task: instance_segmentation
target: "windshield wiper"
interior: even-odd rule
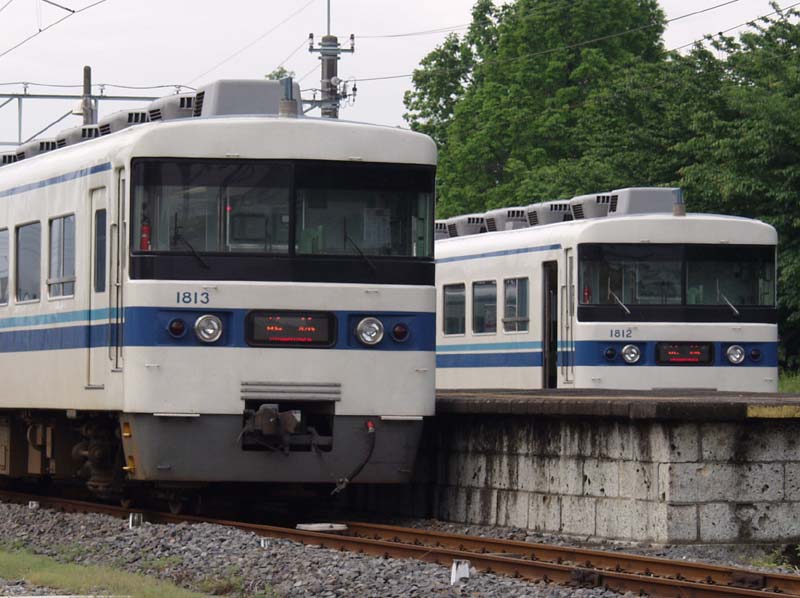
[[[180,241],[185,244],[193,255],[205,269],[210,269],[209,265],[200,255],[189,241],[180,232],[180,228],[178,225],[178,215],[176,211],[174,215],[174,231],[172,239],[173,243]]]
[[[609,296],[613,298],[618,305],[624,310],[627,315],[631,315],[631,311],[629,309],[615,293],[609,289]]]
[[[343,226],[344,240],[350,242],[356,250],[360,256],[368,265],[374,274],[377,274],[377,269],[372,261],[366,256],[358,245],[349,235],[347,231],[347,224],[346,219],[344,219]]]
[[[724,293],[720,292],[721,297],[730,308],[733,312],[735,316],[739,317],[740,316],[740,312],[738,310],[730,301],[725,295]]]

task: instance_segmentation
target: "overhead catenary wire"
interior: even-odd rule
[[[14,0],[8,0],[1,6],[0,7],[0,13],[8,7]]]
[[[575,43],[524,54],[508,60],[488,59],[480,64],[487,65],[505,63],[512,63],[521,60],[566,50],[573,49],[612,39],[651,28],[659,23],[650,23],[641,26]],[[740,0],[726,0],[726,1],[709,7],[680,15],[666,20],[665,23],[670,23],[718,9],[742,1]],[[386,80],[412,77],[413,73],[390,75],[377,77],[357,78],[359,82],[364,82]],[[446,71],[451,69],[434,69],[438,72]]]
[[[306,4],[266,31],[257,38],[202,73],[189,80],[188,83],[192,83],[208,74],[224,64],[235,58],[245,51],[252,47],[306,9],[317,0],[309,0]]]
[[[755,22],[783,12],[791,9],[800,6],[800,2],[796,2],[796,3],[786,6],[772,12],[752,18],[744,22],[713,34],[707,34],[701,38],[694,40],[693,41],[676,47],[669,50],[671,53],[697,44],[707,39],[717,36],[721,36],[735,30],[749,25],[752,26]]]
[[[101,4],[105,3],[108,0],[97,0],[91,4],[67,14],[49,25],[40,29],[10,48],[0,53],[0,59],[46,31],[54,27],[68,19],[74,16]]]
[[[308,41],[305,37],[302,42],[285,58],[276,66],[276,69],[283,67],[297,52],[308,44]]]

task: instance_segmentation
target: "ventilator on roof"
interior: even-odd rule
[[[284,94],[282,82],[273,80],[220,80],[199,88],[195,97],[194,108],[194,116],[201,116],[270,114],[279,115],[280,101]],[[297,113],[302,115],[302,107],[300,101],[301,94],[299,84],[293,83],[293,96],[298,105]]]
[[[5,164],[10,164],[17,161],[16,152],[8,152],[0,154],[0,166],[7,165]]]
[[[147,108],[150,121],[179,119],[193,116],[195,93],[184,93],[164,97],[154,100]]]
[[[98,124],[99,131],[102,136],[108,135],[132,126],[148,122],[148,114],[146,110],[122,110],[114,113],[100,120]]]
[[[486,226],[488,232],[511,230],[528,227],[528,224],[525,207],[510,207],[506,208],[502,208],[489,211],[484,215]]]

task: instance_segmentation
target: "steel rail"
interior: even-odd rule
[[[347,521],[348,533],[379,539],[388,539],[398,542],[419,542],[440,547],[456,548],[463,551],[513,555],[529,559],[545,560],[560,563],[568,562],[580,567],[643,574],[708,584],[712,579],[714,584],[752,589],[767,590],[789,596],[800,595],[800,576],[784,574],[757,572],[739,568],[692,562],[676,561],[663,558],[554,545],[488,538],[360,522]]]
[[[531,544],[515,541],[509,542],[389,526],[350,523],[350,533],[371,533],[379,539],[322,532],[314,532],[274,526],[185,515],[176,515],[76,500],[0,491],[0,500],[24,503],[34,499],[41,506],[71,512],[94,512],[125,518],[131,513],[141,513],[144,519],[152,523],[210,523],[235,528],[262,536],[285,539],[325,548],[371,554],[385,558],[410,558],[446,565],[456,560],[467,560],[479,570],[530,580],[576,586],[597,586],[620,592],[633,591],[655,597],[675,598],[768,597],[800,596],[796,593],[778,589],[753,589],[720,584],[712,577],[702,582],[687,580],[681,573],[675,574],[675,568],[686,566],[683,562],[673,563],[674,578],[657,576],[653,567],[637,573],[622,570],[622,563],[644,562],[649,558],[576,549],[583,556],[592,556],[582,563],[565,564],[564,556],[559,563],[541,559],[535,554],[521,555],[520,548],[528,546],[541,551],[543,546],[558,551],[570,551],[567,547]],[[613,570],[596,568],[603,555],[619,559]],[[797,582],[790,576],[769,575],[770,579],[784,578]],[[456,548],[444,546],[444,542],[460,542]],[[726,571],[750,572],[722,567]],[[501,551],[501,544],[514,551]],[[381,534],[392,537],[388,540],[380,538]],[[664,559],[648,559],[652,561],[669,562]],[[441,545],[430,546],[431,540]]]

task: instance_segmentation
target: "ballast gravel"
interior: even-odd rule
[[[56,590],[31,585],[22,580],[7,580],[0,578],[0,596],[37,596],[56,595],[64,592],[59,592]]]
[[[19,547],[66,562],[105,565],[158,577],[205,594],[238,596],[337,597],[511,597],[584,598],[619,597],[616,593],[600,589],[574,588],[532,583],[473,571],[468,579],[451,586],[449,568],[419,561],[386,559],[307,546],[286,540],[261,538],[251,533],[209,524],[143,525],[129,529],[127,521],[98,514],[69,514],[0,502],[0,543],[7,548]]]

